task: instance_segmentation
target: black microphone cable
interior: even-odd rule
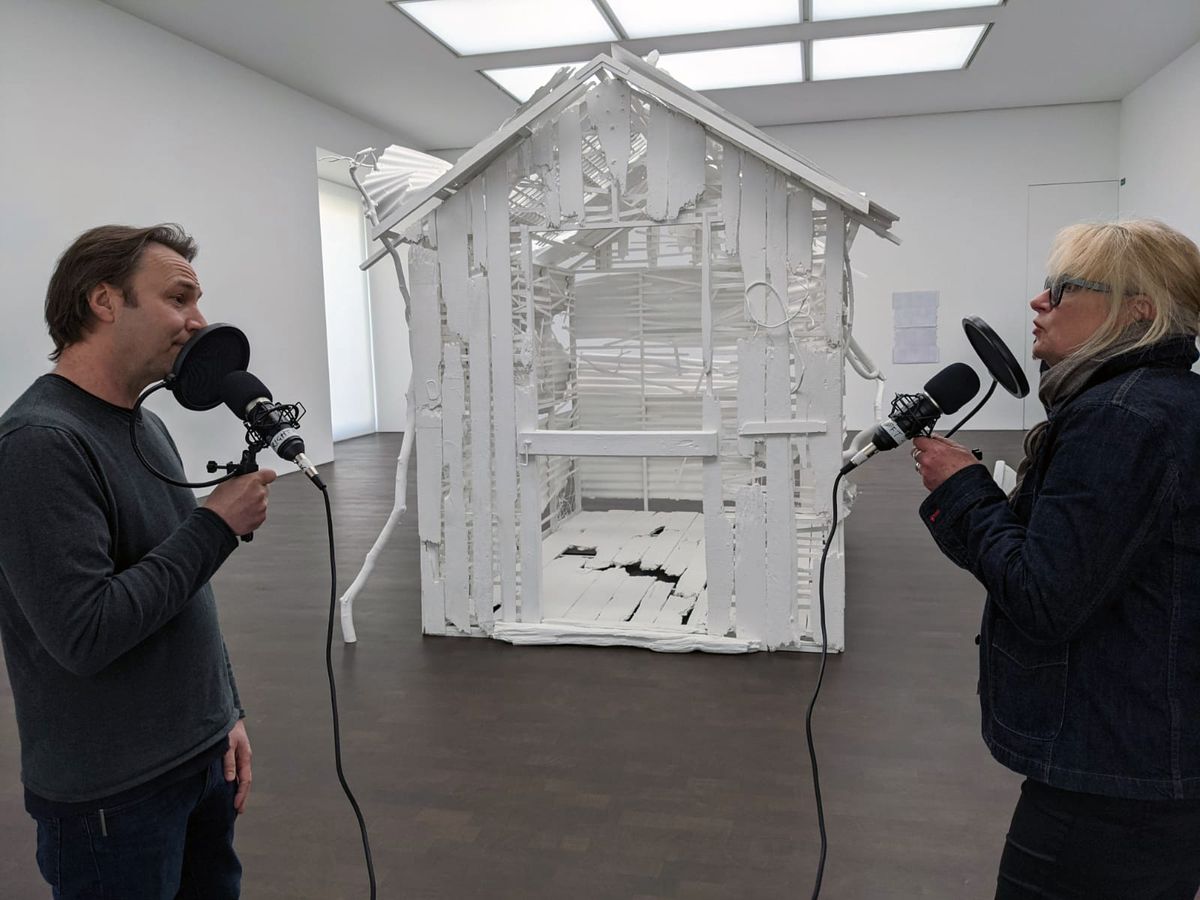
[[[324,500],[327,522],[331,579],[330,599],[325,650],[326,667],[330,690],[334,743],[335,767],[340,784],[354,811],[361,835],[370,886],[370,899],[376,900],[377,885],[366,824],[360,808],[348,784],[343,771],[341,756],[340,727],[335,678],[332,661],[332,647],[337,597],[337,577],[333,519],[328,489],[317,476],[312,479],[321,492]]]
[[[807,744],[811,766],[820,838],[820,853],[811,900],[817,900],[820,893],[827,853],[827,838],[820,784],[819,770],[812,730],[812,717],[822,684],[828,655],[828,641],[826,629],[826,610],[824,586],[827,558],[838,526],[837,506],[839,486],[845,472],[839,472],[834,481],[832,499],[832,525],[821,555],[818,589],[819,597],[819,619],[822,639],[820,663],[817,681],[805,717]]]

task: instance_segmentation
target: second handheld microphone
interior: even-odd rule
[[[980,386],[978,377],[972,368],[964,363],[952,363],[939,372],[925,384],[923,393],[912,395],[898,395],[893,402],[890,417],[882,421],[866,434],[868,443],[856,452],[842,468],[842,474],[849,472],[880,451],[893,449],[905,441],[928,431],[941,415],[955,413],[978,393]]]

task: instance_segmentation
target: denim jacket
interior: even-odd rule
[[[1174,337],[1106,362],[1076,397],[1050,413],[1048,436],[1011,503],[980,464],[959,471],[934,490],[920,507],[920,516],[944,554],[980,581],[988,591],[979,640],[982,735],[993,756],[1008,768],[1062,789],[1130,798],[1200,798],[1200,481],[1200,376],[1189,370],[1199,355],[1192,337]]]

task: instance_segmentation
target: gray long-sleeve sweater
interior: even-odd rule
[[[239,718],[240,705],[208,580],[237,545],[236,536],[216,514],[198,507],[191,491],[158,481],[137,460],[129,438],[130,411],[105,402],[57,375],[40,377],[0,419],[0,633],[13,694],[21,744],[22,780],[29,791],[50,801],[77,802],[109,796],[140,785],[185,762],[227,734]],[[137,427],[142,451],[159,470],[183,481],[182,463],[164,425],[152,412],[142,411]]]

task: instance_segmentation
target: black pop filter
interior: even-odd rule
[[[1022,368],[1009,349],[990,326],[979,317],[973,316],[962,319],[963,327],[969,341],[993,379],[1014,397],[1023,398],[1029,393],[1029,385]]]
[[[955,413],[978,393],[980,386],[979,378],[971,367],[964,363],[958,362],[946,367],[930,379],[924,386],[924,391],[937,405],[943,414]]]
[[[228,373],[247,369],[250,357],[250,344],[244,333],[233,325],[215,322],[196,332],[180,351],[166,384],[181,405],[190,410],[205,411],[218,406],[223,400],[220,390],[221,381]]]

